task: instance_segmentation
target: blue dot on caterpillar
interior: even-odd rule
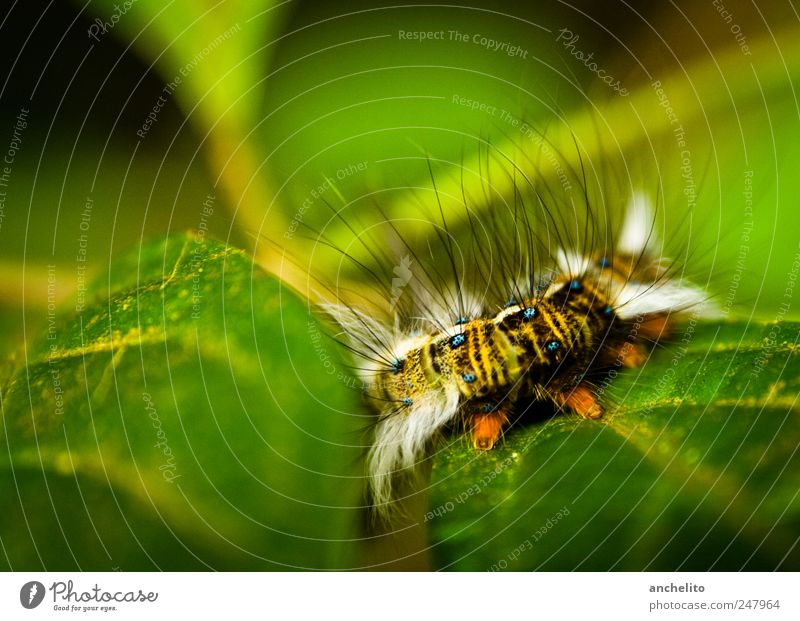
[[[450,347],[454,349],[463,345],[466,341],[466,337],[464,333],[460,333],[453,336],[450,340]]]

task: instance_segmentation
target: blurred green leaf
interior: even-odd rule
[[[256,2],[222,2],[211,0],[162,2],[158,0],[140,0],[119,18],[111,33],[129,42],[141,57],[153,64],[165,84],[165,97],[175,97],[186,117],[205,137],[212,175],[226,195],[227,200],[246,230],[259,230],[270,195],[264,176],[259,172],[262,159],[262,145],[251,136],[263,119],[268,69],[274,46],[290,4],[273,0],[260,0]],[[92,15],[105,22],[118,11],[116,0],[95,0],[91,6]]]
[[[242,252],[186,234],[144,246],[113,264],[108,283],[95,283],[96,302],[75,317],[48,325],[45,339],[27,354],[27,367],[17,372],[2,391],[2,441],[6,449],[0,457],[0,496],[6,518],[0,522],[3,567],[16,570],[201,569],[333,568],[350,566],[361,492],[360,432],[365,422],[355,415],[357,394],[345,387],[343,370],[305,304],[258,268]],[[107,300],[100,294],[106,285],[112,293]]]
[[[470,111],[471,120],[458,116],[459,107],[450,101],[457,86],[440,80],[435,84],[452,119],[470,127],[471,141],[462,136],[462,158],[443,150],[432,152],[436,194],[424,162],[417,162],[416,182],[403,184],[402,191],[380,193],[381,213],[356,199],[340,207],[349,222],[358,222],[355,233],[320,209],[329,220],[325,233],[361,262],[370,262],[368,249],[352,239],[389,217],[406,238],[424,253],[432,222],[439,223],[438,206],[441,201],[455,239],[469,243],[475,234],[464,214],[464,193],[478,221],[491,211],[501,211],[514,194],[514,186],[521,187],[522,199],[535,208],[537,199],[521,180],[523,175],[536,183],[538,190],[552,189],[551,208],[563,211],[567,222],[581,230],[584,186],[598,226],[618,226],[623,210],[634,191],[646,194],[658,208],[656,228],[667,256],[687,258],[686,273],[716,296],[735,292],[731,310],[769,321],[775,316],[774,308],[782,302],[787,271],[799,252],[795,211],[781,208],[783,197],[800,194],[800,177],[793,172],[799,153],[800,118],[791,71],[800,65],[800,39],[788,32],[776,39],[766,33],[750,41],[753,53],[744,72],[741,50],[734,46],[692,59],[688,66],[665,65],[631,83],[629,97],[613,96],[602,82],[589,91],[590,104],[573,101],[577,92],[564,100],[565,112],[547,111],[539,118],[532,111],[510,108],[512,119],[528,123],[515,128],[502,116]],[[321,271],[330,266],[340,269],[333,250],[314,248]],[[485,85],[473,84],[474,97],[504,106]],[[356,280],[361,268],[344,263],[347,277]],[[800,320],[800,307],[793,305],[785,319]],[[487,157],[486,139],[491,142],[495,157]]]
[[[436,455],[427,520],[437,566],[444,568],[478,570],[740,570],[800,569],[800,424],[798,404],[800,389],[800,323],[747,324],[738,323],[687,325],[673,344],[658,349],[642,369],[624,373],[608,386],[606,402],[612,404],[603,420],[587,421],[565,414],[510,430],[501,446],[487,453],[477,453],[457,439]]]

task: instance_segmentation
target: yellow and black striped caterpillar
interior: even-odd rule
[[[429,257],[415,287],[410,270],[400,284],[408,284],[407,306],[396,304],[384,315],[348,304],[327,304],[326,309],[342,329],[348,348],[355,352],[368,399],[378,411],[378,420],[368,462],[372,500],[379,511],[385,511],[394,499],[394,483],[398,474],[414,469],[437,434],[448,427],[469,432],[474,449],[489,450],[500,440],[520,402],[544,401],[587,418],[599,418],[604,412],[597,385],[613,368],[642,366],[651,345],[669,332],[672,317],[688,310],[700,314],[714,312],[703,290],[675,275],[671,263],[654,251],[653,210],[647,198],[638,193],[629,200],[622,227],[599,249],[584,241],[567,246],[562,235],[549,235],[563,244],[540,255],[542,240],[525,207],[512,209],[512,229],[492,228],[496,252],[461,251],[463,267],[457,269],[451,236],[442,212],[438,238],[441,260]],[[450,264],[452,276],[445,286],[442,265]],[[522,242],[505,242],[508,236],[519,238]],[[398,298],[398,287],[392,286],[392,296]]]

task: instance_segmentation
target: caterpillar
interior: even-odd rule
[[[613,368],[637,368],[645,362],[652,347],[670,333],[674,320],[688,312],[710,317],[716,313],[705,290],[683,279],[672,261],[660,255],[652,202],[643,192],[634,193],[627,202],[621,228],[602,232],[583,177],[582,189],[586,210],[582,239],[568,240],[568,221],[552,204],[559,199],[554,188],[539,189],[531,180],[520,182],[514,167],[513,200],[473,215],[466,192],[457,200],[466,211],[461,234],[471,240],[457,247],[451,225],[439,201],[439,217],[427,232],[427,253],[418,252],[386,215],[383,219],[392,231],[396,248],[408,253],[387,277],[388,257],[379,249],[387,244],[363,242],[375,266],[353,259],[379,288],[378,297],[390,302],[386,310],[339,300],[322,306],[339,327],[344,345],[354,353],[366,398],[377,413],[374,439],[367,458],[371,502],[380,514],[390,512],[399,476],[413,471],[439,434],[448,429],[465,431],[476,451],[489,451],[501,440],[522,402],[544,402],[587,419],[601,418],[605,409],[600,384]],[[411,274],[415,264],[422,273]]]

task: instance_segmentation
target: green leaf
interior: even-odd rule
[[[657,348],[644,368],[623,373],[606,387],[607,416],[595,422],[564,415],[522,424],[507,433],[503,445],[487,453],[477,453],[457,439],[435,457],[427,522],[438,567],[477,570],[759,570],[800,568],[800,423],[798,407],[800,388],[800,323],[749,324],[740,322],[719,324],[687,323],[672,344]]]
[[[205,138],[212,173],[244,229],[252,231],[261,229],[264,208],[272,195],[260,170],[264,147],[250,135],[262,122],[269,62],[289,5],[273,0],[239,3],[204,0],[162,2],[158,0],[139,0],[119,17],[108,35],[123,39],[158,72],[165,85],[163,99],[175,98],[186,117]],[[89,7],[95,18],[107,23],[119,10],[116,0],[97,0]],[[101,53],[103,43],[102,38],[94,46]],[[157,130],[157,122],[148,132]]]
[[[81,570],[332,568],[351,566],[361,492],[360,433],[364,422],[356,415],[357,394],[342,381],[346,376],[330,344],[304,304],[237,250],[187,234],[141,247],[113,265],[107,282],[94,285],[98,295],[106,283],[112,295],[88,306],[81,315],[50,325],[39,346],[28,351],[27,366],[15,374],[2,391],[2,443],[0,495],[5,517],[0,523],[1,565],[14,570]]]
[[[583,168],[594,217],[600,227],[611,221],[610,230],[620,226],[621,213],[634,192],[643,192],[657,205],[656,234],[665,241],[664,254],[673,258],[685,258],[693,280],[713,293],[729,299],[733,313],[770,320],[783,299],[788,268],[798,257],[795,211],[781,207],[783,198],[800,194],[800,177],[793,172],[800,153],[800,115],[788,68],[800,66],[800,37],[785,36],[776,40],[767,30],[749,40],[754,54],[742,70],[743,56],[738,46],[723,47],[711,56],[694,58],[688,65],[667,63],[629,84],[629,97],[612,96],[602,82],[591,101],[598,107],[572,104],[563,115],[537,116],[511,108],[514,118],[526,120],[534,130],[520,131],[503,122],[487,125],[489,118],[473,118],[473,127],[485,126],[493,146],[521,169],[515,177],[506,158],[474,153],[481,134],[466,147],[461,158],[431,149],[437,197],[425,166],[420,163],[413,192],[381,192],[381,214],[361,205],[349,193],[342,209],[352,210],[357,235],[389,218],[420,254],[427,252],[428,221],[438,222],[439,200],[444,209],[453,238],[469,243],[474,233],[464,213],[463,192],[477,222],[513,196],[516,185],[529,206],[538,204],[520,181],[522,174],[555,192],[553,207],[564,210],[564,219],[577,229],[583,220]],[[369,251],[341,224],[334,221],[324,232],[359,261],[370,263]],[[339,264],[324,250],[314,249],[321,270],[334,265],[330,278],[338,277]],[[462,91],[440,79],[435,89],[453,109],[451,95]],[[792,305],[785,319],[800,320],[800,306]],[[357,280],[359,269],[355,261],[345,276]],[[495,102],[486,92],[476,98]],[[665,111],[665,102],[671,106],[672,116]]]

